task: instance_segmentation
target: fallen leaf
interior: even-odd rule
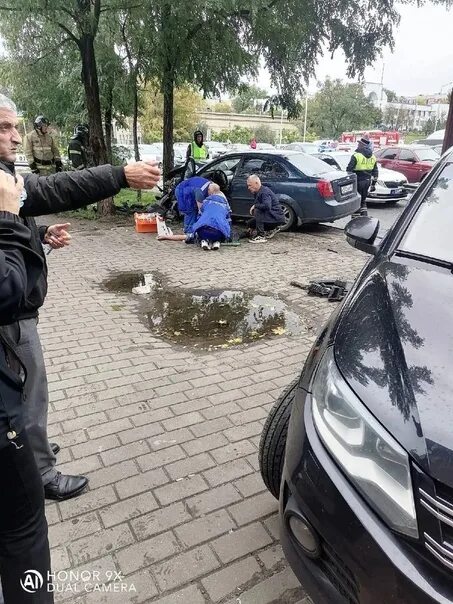
[[[272,333],[276,335],[282,335],[286,333],[286,329],[283,327],[279,327],[272,329]]]

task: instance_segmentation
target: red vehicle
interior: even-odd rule
[[[409,145],[405,146],[389,146],[380,150],[375,153],[379,164],[384,167],[404,174],[410,183],[419,183],[424,179],[440,156],[435,150],[430,147],[421,145]]]
[[[364,136],[368,137],[372,141],[375,148],[380,148],[384,146],[400,144],[401,138],[400,132],[394,131],[371,130],[373,131],[362,131],[346,132],[341,135],[340,140],[341,143],[354,143]]]

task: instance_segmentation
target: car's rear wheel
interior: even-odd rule
[[[281,227],[280,231],[287,231],[291,229],[294,225],[296,221],[296,215],[294,211],[289,205],[284,202],[281,202],[281,206],[283,210],[285,218],[285,224]]]
[[[295,395],[299,379],[296,379],[285,389],[270,411],[262,432],[259,449],[259,464],[262,478],[266,486],[273,496],[279,499],[279,494],[284,462],[288,427]]]

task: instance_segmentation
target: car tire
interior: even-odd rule
[[[287,203],[283,202],[281,202],[281,206],[285,214],[285,218],[286,222],[285,223],[280,229],[282,231],[289,231],[294,225],[296,221],[296,215],[294,211]]]
[[[259,448],[259,465],[262,478],[267,488],[275,498],[279,499],[280,485],[283,472],[288,426],[299,379],[298,377],[284,390],[270,411],[264,426],[261,436]]]

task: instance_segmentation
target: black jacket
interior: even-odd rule
[[[86,148],[82,141],[76,136],[69,141],[68,148],[68,154],[71,164],[74,169],[79,170],[86,168],[88,163],[88,158]]]
[[[19,214],[24,220],[24,224],[31,230],[31,248],[43,258],[43,269],[39,278],[32,290],[22,303],[18,315],[18,319],[31,318],[37,316],[38,312],[44,301],[47,291],[47,267],[41,242],[42,236],[33,217],[61,212],[76,209],[117,194],[122,187],[128,187],[123,167],[114,167],[110,165],[104,165],[93,168],[75,172],[60,172],[47,177],[43,177],[33,174],[28,174],[24,178],[27,196]]]
[[[285,216],[282,207],[275,194],[269,187],[263,185],[255,195],[255,199],[254,203],[255,209],[255,217],[266,223],[285,224]]]
[[[0,324],[5,325],[11,323],[16,319],[21,308],[42,273],[43,263],[41,255],[33,251],[31,245],[31,232],[16,215],[0,211]],[[24,381],[26,377],[26,370],[15,351],[15,344],[11,342],[0,326],[0,448],[7,446],[23,428],[22,402]]]

